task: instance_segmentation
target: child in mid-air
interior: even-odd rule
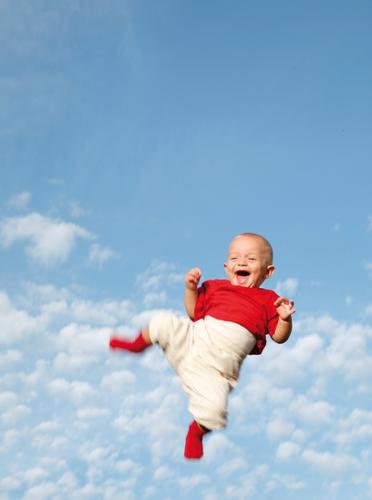
[[[279,296],[275,292],[260,287],[274,272],[272,247],[264,237],[254,233],[244,233],[235,237],[230,244],[227,259],[224,265],[228,280],[207,280],[198,288],[201,272],[199,268],[193,268],[186,274],[184,302],[189,318],[177,316],[165,311],[156,314],[134,340],[110,337],[110,349],[122,349],[137,353],[156,343],[160,345],[169,361],[181,379],[182,385],[189,398],[189,410],[194,419],[189,427],[185,443],[184,456],[188,459],[200,459],[203,454],[202,440],[204,435],[212,430],[225,427],[227,419],[227,403],[229,392],[235,387],[243,360],[249,354],[260,354],[265,346],[267,333],[277,343],[284,343],[291,335],[294,302]]]

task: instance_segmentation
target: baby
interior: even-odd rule
[[[284,343],[291,335],[294,302],[279,296],[274,291],[259,288],[274,272],[272,247],[264,237],[254,233],[238,234],[231,242],[224,268],[229,280],[209,280],[198,286],[202,274],[200,268],[193,268],[186,274],[184,301],[189,318],[182,317],[163,311],[154,315],[147,326],[132,340],[113,336],[110,340],[110,349],[121,349],[138,353],[156,343],[160,345],[170,363],[180,378],[183,387],[189,398],[189,410],[194,419],[189,427],[185,443],[184,456],[188,459],[200,459],[203,455],[203,436],[207,433],[226,426],[228,395],[237,383],[242,362],[248,354],[261,354],[265,346],[267,333],[276,343]]]

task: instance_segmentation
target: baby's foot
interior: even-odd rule
[[[203,455],[203,445],[202,441],[205,434],[210,431],[199,426],[199,424],[194,420],[189,427],[185,443],[184,455],[186,459],[190,459],[199,460]]]
[[[152,344],[147,343],[143,337],[141,331],[135,339],[128,339],[111,336],[109,345],[111,350],[119,349],[126,350],[135,353],[139,353],[143,351]]]

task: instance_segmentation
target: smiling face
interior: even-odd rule
[[[233,239],[229,247],[227,260],[224,265],[226,273],[232,285],[247,287],[257,288],[268,278],[272,275],[275,269],[272,263],[272,251],[268,242],[263,238],[258,235],[250,235],[240,235]]]

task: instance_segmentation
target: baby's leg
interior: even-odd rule
[[[202,441],[205,434],[211,431],[210,430],[202,426],[194,420],[189,427],[185,443],[184,454],[185,458],[190,459],[199,460],[203,455],[203,445]]]
[[[202,438],[209,431],[216,429],[225,427],[227,419],[227,405],[230,386],[229,381],[217,372],[204,367],[198,363],[190,363],[183,372],[183,386],[189,397],[189,410],[195,419],[190,426],[186,438],[184,454],[185,458],[190,459],[200,459],[203,454]]]
[[[208,429],[212,430],[226,427],[228,398],[231,388],[229,381],[223,375],[212,369],[202,366],[200,362],[190,364],[182,370],[182,379],[183,387],[189,398],[188,409],[198,423]]]
[[[150,341],[154,344],[158,344],[162,349],[168,361],[178,375],[180,367],[183,363],[185,356],[187,356],[192,345],[194,336],[192,323],[190,319],[184,317],[180,317],[167,311],[161,311],[152,317],[149,324],[148,333]]]
[[[110,339],[110,346],[111,350],[120,349],[128,351],[135,353],[139,353],[142,352],[152,344],[149,334],[149,329],[146,327],[140,331],[137,337],[133,339],[128,339],[120,337],[112,336]]]

